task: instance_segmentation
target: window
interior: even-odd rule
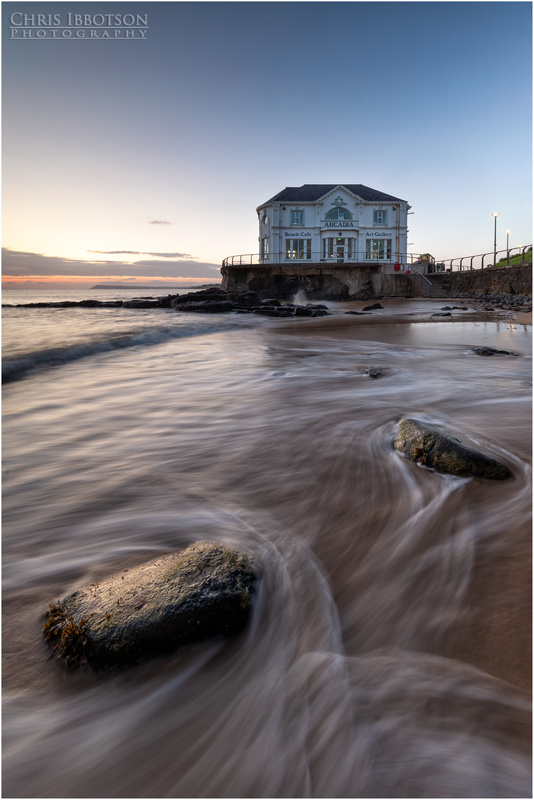
[[[265,237],[261,239],[261,257],[266,259],[269,255],[269,241],[268,237]]]
[[[375,210],[373,217],[373,225],[387,225],[387,210]]]
[[[324,220],[348,220],[353,218],[352,214],[347,208],[341,207],[336,207],[327,212]]]
[[[376,240],[366,239],[366,259],[387,260],[391,258],[391,239],[374,239]]]
[[[304,210],[291,210],[291,225],[304,225]]]
[[[288,239],[285,243],[285,248],[286,252],[285,255],[286,259],[299,259],[297,260],[311,259],[311,239]]]

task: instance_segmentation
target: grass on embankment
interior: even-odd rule
[[[532,263],[532,249],[526,251],[523,255],[519,254],[510,257],[509,264],[507,258],[505,257],[501,259],[496,263],[495,268],[501,268],[509,266],[514,266],[523,264]]]

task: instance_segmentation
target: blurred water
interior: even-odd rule
[[[98,347],[80,357],[40,362],[4,389],[3,621],[4,691],[4,797],[530,797],[530,563],[530,329],[487,323],[364,326],[349,333],[308,326],[292,332],[277,323],[245,316],[182,315],[165,311],[5,309],[4,344],[7,358],[31,357],[39,351],[105,342],[134,331],[145,335],[126,348]],[[252,556],[261,576],[249,627],[232,643],[207,643],[115,676],[64,672],[41,641],[42,616],[51,602],[80,587],[200,539],[227,542]],[[408,462],[391,448],[395,423],[403,414],[418,414],[469,436],[475,444],[510,467],[514,478],[503,482],[472,481],[441,475]],[[517,357],[479,358],[471,346],[483,343],[516,350]],[[373,381],[366,372],[374,366],[386,374]]]

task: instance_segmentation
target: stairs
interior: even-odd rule
[[[407,277],[409,277],[414,287],[414,294],[417,296],[430,297],[428,298],[437,297],[444,297],[445,294],[442,288],[432,283],[427,277],[416,271],[411,271]]]

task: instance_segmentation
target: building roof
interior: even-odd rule
[[[305,184],[300,187],[287,187],[262,205],[266,205],[275,202],[286,202],[291,203],[308,202],[312,202],[316,201],[337,187],[342,186],[347,189],[352,193],[360,197],[364,200],[372,202],[388,201],[407,202],[401,199],[360,184]]]

